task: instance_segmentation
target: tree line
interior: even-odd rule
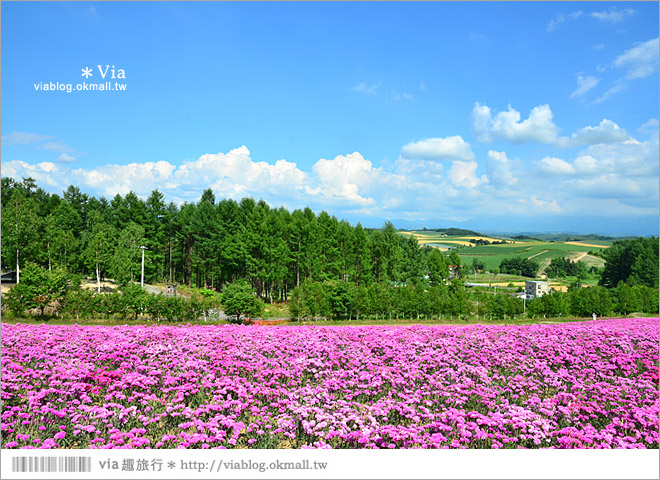
[[[460,266],[460,258],[454,250],[448,257],[433,247],[421,247],[413,236],[401,236],[389,221],[380,229],[363,228],[359,222],[354,226],[323,211],[318,214],[307,208],[290,211],[282,207],[273,209],[263,201],[250,198],[216,200],[211,190],[206,189],[197,203],[166,203],[162,193],[155,189],[144,201],[132,192],[109,199],[87,195],[71,185],[60,195],[47,193],[30,178],[20,181],[2,178],[2,268],[20,273],[21,266],[30,261],[50,270],[58,266],[73,274],[95,277],[99,293],[103,278],[112,278],[121,285],[140,280],[142,247],[146,247],[144,273],[146,283],[174,283],[220,291],[227,284],[244,279],[256,290],[258,297],[270,302],[288,300],[290,291],[305,282],[342,281],[365,287],[374,283],[413,282],[428,277],[435,283],[449,278],[449,265]]]
[[[132,192],[109,199],[90,197],[71,185],[61,195],[47,193],[28,178],[20,182],[2,178],[2,270],[16,269],[20,279],[21,266],[32,264],[57,278],[56,271],[70,276],[93,276],[100,294],[102,278],[111,277],[123,287],[141,279],[141,247],[145,247],[145,282],[174,283],[220,291],[232,284],[245,283],[256,292],[256,298],[269,302],[290,301],[291,316],[305,318],[409,317],[447,315],[480,315],[483,310],[511,316],[519,314],[520,300],[506,295],[489,295],[480,300],[467,296],[461,281],[447,281],[461,271],[461,259],[454,248],[447,255],[437,249],[419,245],[415,237],[401,235],[389,221],[380,229],[369,229],[340,220],[324,211],[316,215],[310,208],[287,211],[250,198],[217,200],[210,189],[204,191],[198,203],[165,203],[162,193],[154,189],[145,201]],[[657,297],[658,279],[658,238],[619,240],[603,253],[606,262],[599,288],[580,289],[565,298],[597,296],[610,299],[598,311],[624,312],[624,305],[642,305],[632,311],[656,312],[658,306],[638,299],[646,296]],[[587,310],[578,308],[578,300],[558,301],[564,296],[554,293],[546,299],[529,303],[543,313],[580,314]],[[539,265],[527,258],[503,259],[499,271],[534,277]],[[558,258],[551,265],[569,275],[580,273],[581,264]],[[60,285],[62,280],[44,278],[39,282]],[[34,294],[42,303],[31,308],[41,309],[46,297]],[[77,301],[73,294],[64,304],[74,305]],[[656,292],[652,295],[635,287],[647,287]],[[473,269],[483,269],[483,264],[475,259]],[[631,287],[633,294],[617,294]],[[115,308],[98,307],[107,312]]]
[[[586,317],[595,313],[600,316],[615,314],[658,313],[658,289],[641,285],[631,286],[622,282],[615,288],[609,289],[599,286],[584,288],[576,285],[563,292],[556,291],[527,301],[512,295],[491,293],[479,290],[466,288],[462,282],[455,280],[449,284],[430,286],[419,283],[415,285],[391,285],[373,284],[367,287],[361,287],[350,284],[331,282],[308,282],[293,290],[289,307],[292,318],[303,319],[329,318],[338,320],[365,319],[410,319],[465,318],[500,319],[520,317],[524,314],[528,317]]]
[[[459,279],[447,283],[381,284],[373,283],[365,287],[342,281],[305,281],[290,292],[289,315],[292,320],[311,320],[328,319],[349,321],[362,319],[389,320],[412,319],[460,319],[496,320],[527,317],[583,317],[592,315],[628,314],[637,312],[658,313],[658,290],[642,285],[631,286],[623,282],[613,289],[597,286],[588,288],[572,287],[566,292],[554,292],[525,302],[516,296],[505,294],[496,295],[482,290],[467,288]],[[36,311],[43,316],[47,308],[49,314],[78,319],[101,318],[129,320],[138,318],[173,322],[194,321],[201,318],[217,319],[221,307],[233,322],[241,322],[243,317],[261,317],[264,313],[264,305],[246,281],[242,280],[227,285],[222,294],[204,289],[195,290],[189,298],[149,294],[137,284],[127,284],[118,291],[100,294],[88,289],[80,288],[79,278],[70,283],[67,273],[60,267],[49,270],[29,262],[24,269],[24,280],[5,295],[4,305],[18,317]]]

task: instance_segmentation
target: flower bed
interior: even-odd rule
[[[300,326],[263,327],[255,326],[96,326],[2,325],[2,404],[1,424],[3,448],[576,448],[658,448],[658,319],[622,319],[552,325],[504,326],[396,326],[332,327]]]

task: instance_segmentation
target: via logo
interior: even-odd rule
[[[101,65],[97,65],[100,74],[102,79],[105,79],[108,74],[110,79],[126,79],[125,69],[116,69],[115,65],[107,65],[103,66]],[[86,78],[93,76],[92,69],[87,67],[82,70],[82,75]]]
[[[105,79],[109,72],[111,79],[125,79],[126,77],[124,69],[115,69],[114,65],[110,66],[106,64],[104,68],[100,65],[97,65],[99,71],[102,79]]]

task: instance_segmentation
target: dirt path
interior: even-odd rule
[[[571,260],[574,262],[577,262],[584,258],[584,257],[588,255],[588,252],[579,252],[571,256]]]

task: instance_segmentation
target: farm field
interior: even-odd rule
[[[451,326],[447,325],[374,326],[364,327],[118,326],[114,327],[2,324],[2,402],[1,425],[3,448],[494,448],[658,448],[658,318],[636,318],[544,325]]]
[[[592,240],[581,242],[559,242],[532,240],[513,240],[501,238],[480,236],[444,236],[438,232],[424,231],[418,231],[406,232],[402,231],[401,234],[414,236],[421,245],[443,245],[442,250],[446,251],[447,247],[456,248],[459,255],[464,263],[471,264],[475,258],[483,262],[487,271],[498,267],[504,258],[519,257],[532,259],[541,265],[541,274],[552,258],[568,257],[575,261],[582,261],[589,267],[595,266],[601,269],[605,263],[604,259],[591,255],[587,252],[607,248],[611,245],[612,241]],[[506,240],[508,244],[482,245],[476,245],[469,240],[487,240],[491,242]]]

